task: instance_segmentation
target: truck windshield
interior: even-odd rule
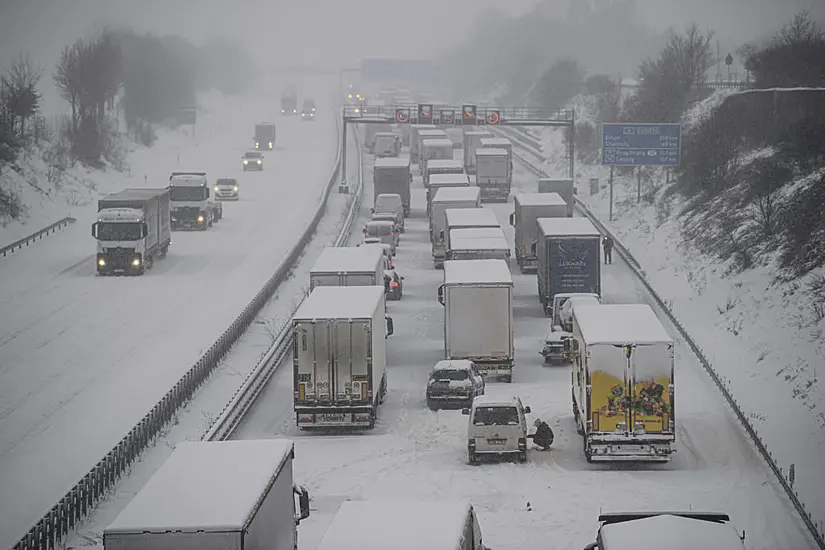
[[[439,381],[463,381],[468,379],[470,374],[465,370],[449,369],[435,371],[432,375],[432,379]]]
[[[180,187],[172,186],[170,192],[170,201],[200,201],[206,199],[206,188],[201,186],[195,187]]]
[[[518,410],[514,407],[478,407],[475,411],[473,421],[474,425],[482,425],[486,426],[497,425],[519,425]]]
[[[132,241],[140,239],[142,236],[141,224],[136,222],[99,222],[97,229],[97,239],[103,241]]]

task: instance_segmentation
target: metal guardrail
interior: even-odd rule
[[[222,441],[230,439],[242,422],[247,413],[256,401],[288,352],[292,349],[293,335],[291,320],[284,323],[270,346],[247,377],[218,417],[201,439],[205,441]],[[333,244],[336,248],[343,246],[350,233],[361,206],[363,186],[363,163],[357,129],[355,135],[359,160],[358,168],[359,172],[358,181],[343,224]],[[300,307],[299,303],[290,313],[290,319]]]
[[[797,493],[792,487],[789,479],[775,460],[767,445],[759,436],[756,429],[749,421],[725,380],[718,374],[700,346],[695,342],[686,329],[649,281],[632,254],[606,226],[594,215],[580,199],[576,198],[576,208],[595,224],[601,233],[610,235],[619,254],[642,283],[659,307],[678,331],[718,388],[748,434],[757,449],[781,485],[820,550],[825,550],[825,535],[817,526],[810,512],[806,510]],[[515,155],[530,171],[540,177],[547,177],[544,172],[531,164],[522,157]]]
[[[517,127],[502,127],[497,129],[502,132],[510,138],[524,146],[531,148],[531,153],[544,160],[545,158],[542,151],[543,147],[542,143],[523,132],[518,130]]]
[[[4,257],[21,249],[28,246],[35,241],[41,240],[44,236],[55,233],[69,225],[76,222],[76,219],[72,217],[65,217],[34,233],[1,248],[0,253]]]
[[[295,245],[270,278],[218,339],[186,373],[140,421],[13,546],[12,550],[54,550],[68,533],[73,530],[80,520],[92,511],[99,501],[154,439],[165,425],[173,419],[180,407],[190,400],[194,394],[246,330],[283,281],[288,278],[290,271],[314,233],[325,209],[328,196],[337,182],[341,167],[340,146],[342,131],[339,120],[337,130],[339,151],[329,181],[320,194],[316,212]]]

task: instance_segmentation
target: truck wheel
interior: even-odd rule
[[[468,464],[473,465],[477,464],[478,460],[475,452],[473,451],[468,451]]]
[[[427,402],[427,406],[429,410],[433,411],[437,411],[439,409],[438,408],[435,403],[434,403],[428,399]]]
[[[161,257],[164,258],[167,256],[168,252],[168,246],[163,246],[165,247],[162,247],[160,254]]]
[[[518,462],[521,463],[526,463],[527,461],[527,451],[523,451],[518,453]]]

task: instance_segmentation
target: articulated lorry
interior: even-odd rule
[[[397,194],[401,196],[404,207],[404,215],[409,216],[411,205],[411,197],[410,190],[412,178],[410,166],[410,160],[407,158],[375,158],[373,173],[373,182],[374,186],[373,197],[377,197],[381,194]]]
[[[448,253],[450,248],[450,231],[461,229],[482,228],[501,228],[494,211],[484,208],[469,208],[453,209],[449,208],[445,210],[445,227],[441,235],[444,242],[445,253]]]
[[[424,147],[424,141],[433,140],[448,140],[445,130],[437,129],[422,129],[418,131],[417,138],[418,141],[416,150],[417,154],[412,160],[418,164],[419,173],[423,175],[424,157],[425,152]]]
[[[476,184],[481,190],[482,202],[507,202],[510,193],[512,170],[509,153],[505,149],[495,148],[478,148],[476,152]]]
[[[276,126],[274,123],[266,122],[262,122],[255,125],[255,132],[253,137],[255,150],[273,150],[276,140]]]
[[[466,228],[452,229],[448,238],[449,246],[446,250],[446,256],[448,260],[499,259],[508,262],[510,257],[510,248],[504,233],[500,227],[490,227],[486,228]]]
[[[435,139],[426,139],[422,141],[422,149],[420,170],[422,177],[426,174],[428,165],[430,161],[443,160],[453,160],[453,151],[452,142],[447,138],[439,138]]]
[[[196,229],[204,231],[222,218],[222,206],[220,202],[212,200],[209,186],[205,172],[173,172],[170,177],[171,219],[171,230],[182,229]]]
[[[537,227],[537,240],[536,247],[538,295],[546,315],[553,316],[554,296],[561,293],[591,293],[601,296],[600,232],[587,218],[540,218],[536,221]]]
[[[513,169],[513,144],[508,138],[500,137],[485,137],[480,140],[481,148],[500,149],[505,149],[508,153],[509,165],[509,181],[510,187],[512,187]]]
[[[292,441],[280,439],[210,442],[187,442],[178,444],[166,461],[103,532],[103,550],[201,550],[208,549],[297,550],[297,525],[310,515],[309,492],[293,483],[294,446]]]
[[[444,283],[438,288],[438,301],[445,307],[445,358],[452,360],[464,359],[473,361],[483,375],[511,382],[514,362],[513,296],[514,292],[513,280],[506,262],[499,260],[461,260],[444,262]]]
[[[159,189],[127,189],[99,199],[97,220],[92,226],[92,235],[97,241],[96,261],[98,274],[105,275],[118,273],[140,275],[153,266],[155,257],[165,257],[171,242],[170,213],[170,192],[168,188]]]
[[[549,194],[531,193],[519,193],[514,196],[514,212],[510,215],[509,222],[514,227],[515,239],[515,253],[517,262],[522,273],[535,272],[537,265],[535,251],[533,245],[536,241],[537,235],[537,227],[536,220],[540,218],[567,217],[567,205],[560,195],[553,193]]]
[[[449,158],[450,159],[432,159],[427,162],[423,176],[423,183],[426,189],[429,187],[429,181],[431,176],[437,174],[464,174],[464,168],[461,160]]]
[[[556,193],[560,195],[567,205],[567,217],[573,217],[575,206],[575,187],[572,179],[562,179],[540,178],[538,181],[538,193]]]
[[[575,422],[582,437],[585,456],[588,462],[600,461],[665,462],[670,460],[675,442],[674,387],[674,343],[650,306],[643,304],[623,304],[619,305],[584,305],[573,308],[573,353],[572,396]]]
[[[314,289],[293,317],[294,410],[298,427],[302,429],[356,427],[372,429],[376,421],[379,407],[387,392],[386,365],[386,338],[393,333],[392,320],[385,314],[385,290],[382,286],[334,287],[322,286]]]
[[[446,227],[446,209],[476,209],[481,207],[479,188],[475,187],[445,187],[439,189],[432,200],[429,222],[433,261],[436,268],[441,268],[445,259],[444,231]]]
[[[472,175],[476,173],[476,150],[482,147],[481,142],[482,138],[489,138],[494,136],[491,132],[484,130],[468,130],[464,132],[463,141],[463,161],[465,170],[467,174]]]
[[[360,286],[383,285],[384,259],[384,253],[380,247],[366,246],[358,247],[325,247],[310,271],[310,290],[320,286]]]
[[[451,187],[470,187],[470,182],[467,174],[435,174],[431,176],[430,185],[426,191],[426,207],[427,216],[431,218],[431,209],[432,201],[439,189]]]
[[[413,124],[409,125],[410,129],[409,144],[409,155],[412,163],[418,163],[419,143],[419,133],[424,130],[438,130],[437,126],[430,124]],[[402,125],[403,128],[406,125]],[[444,135],[446,136],[446,131]]]

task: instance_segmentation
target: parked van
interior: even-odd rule
[[[372,210],[372,214],[383,213],[394,213],[400,222],[400,229],[403,233],[405,229],[405,210],[402,198],[400,194],[392,193],[383,193],[375,196],[374,206]]]
[[[365,224],[363,232],[365,237],[381,238],[381,242],[390,245],[394,256],[398,242],[398,236],[396,232],[396,226],[395,222],[386,220],[371,220]]]
[[[475,465],[481,456],[516,457],[519,462],[527,462],[527,441],[528,427],[525,415],[531,412],[530,406],[523,406],[520,398],[516,396],[509,399],[480,396],[475,399],[471,409],[462,409],[462,414],[470,416],[468,427],[468,462]]]

